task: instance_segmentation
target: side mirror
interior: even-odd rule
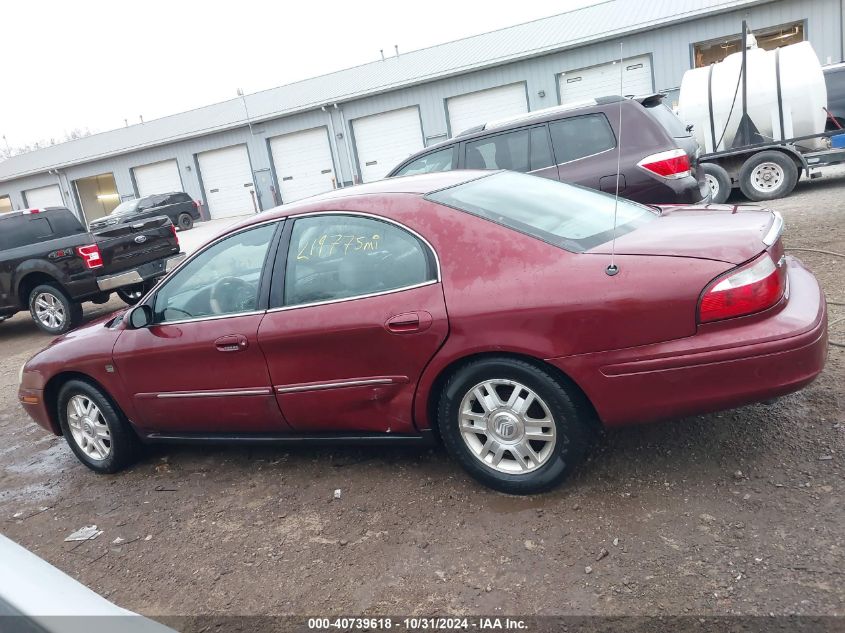
[[[128,321],[129,329],[140,329],[148,327],[153,322],[153,312],[151,307],[145,304],[141,304],[133,308],[128,315]]]

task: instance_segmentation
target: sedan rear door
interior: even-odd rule
[[[273,276],[270,309],[259,327],[258,340],[267,359],[272,386],[285,419],[296,432],[305,434],[378,432],[415,433],[412,412],[417,383],[424,368],[446,339],[449,327],[436,257],[430,246],[412,231],[382,218],[346,213],[328,213],[298,217],[288,228]]]

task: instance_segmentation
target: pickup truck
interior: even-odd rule
[[[71,211],[63,207],[51,207],[42,209],[28,209],[0,214],[0,322],[27,308],[40,329],[50,334],[61,334],[80,324],[83,316],[82,302],[106,303],[114,290],[126,303],[133,303],[162,276],[171,270],[186,257],[181,253],[175,227],[167,217],[147,218],[134,223],[121,224],[92,233],[87,231]]]

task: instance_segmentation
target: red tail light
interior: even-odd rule
[[[175,225],[171,224],[170,229],[176,241],[177,245],[179,245],[179,239],[177,233],[177,231]]]
[[[786,276],[784,264],[776,265],[767,251],[755,260],[716,279],[708,285],[703,294],[699,306],[699,321],[703,323],[756,313],[775,305],[783,296],[786,286]]]
[[[198,209],[199,209],[200,205],[199,201],[195,200],[192,201],[192,202],[195,208]]]
[[[31,208],[27,209],[23,209],[22,214],[37,214],[42,212],[42,209],[36,208]]]
[[[668,179],[679,179],[690,175],[691,169],[689,157],[685,151],[681,149],[675,149],[647,156],[636,164],[642,168],[658,176]]]
[[[87,268],[92,269],[98,268],[103,266],[103,263],[100,251],[98,245],[94,244],[93,245],[89,245],[77,247],[76,250],[77,254],[82,258]]]

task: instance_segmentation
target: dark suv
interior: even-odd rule
[[[662,101],[663,94],[631,99],[614,96],[595,99],[586,104],[558,106],[471,128],[449,140],[416,153],[391,171],[389,177],[455,169],[508,169],[580,185],[610,193],[615,192],[617,165],[617,141],[620,137],[620,108],[622,121],[619,188],[621,196],[643,203],[698,203],[709,200],[709,189],[697,164],[698,144],[683,124]]]
[[[66,207],[52,207],[43,209],[29,209],[0,214],[0,322],[20,311],[29,309],[35,323],[43,330],[51,334],[60,334],[79,324],[83,317],[81,302],[106,303],[114,290],[128,303],[134,303],[161,277],[183,259],[173,225],[167,217],[161,216],[142,220],[133,224],[120,224],[92,234],[85,230],[79,221]]]
[[[127,222],[135,222],[141,219],[163,215],[169,217],[172,223],[181,230],[189,230],[195,221],[200,219],[199,204],[186,193],[182,192],[172,192],[163,194],[156,194],[137,199],[129,200],[121,203],[106,217],[90,223],[89,226],[92,231],[97,231],[104,227]]]

